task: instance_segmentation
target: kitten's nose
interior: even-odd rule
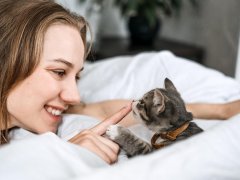
[[[139,110],[143,108],[143,105],[139,103],[138,102],[136,106]]]

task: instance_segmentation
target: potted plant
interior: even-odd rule
[[[161,24],[161,16],[169,16],[178,15],[183,5],[183,1],[187,0],[112,0],[115,6],[119,7],[122,15],[127,19],[131,42],[133,44],[147,45],[151,45],[156,37],[160,28]],[[92,0],[92,3],[95,3],[101,6],[104,2],[104,0]],[[188,0],[192,5],[196,5],[196,0]],[[84,2],[86,0],[79,0],[80,2]]]

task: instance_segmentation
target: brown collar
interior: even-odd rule
[[[152,146],[156,149],[157,149],[161,148],[165,146],[165,142],[167,141],[164,141],[158,144],[159,143],[156,143],[157,140],[160,136],[163,140],[164,139],[172,141],[176,140],[177,136],[187,129],[189,125],[189,122],[188,122],[184,124],[175,130],[174,131],[170,131],[165,133],[155,133],[152,138],[151,141]]]

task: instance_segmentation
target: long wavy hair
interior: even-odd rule
[[[86,37],[89,26],[83,17],[75,14],[64,8],[60,5],[50,0],[1,0],[0,3],[0,76],[0,101],[1,99],[0,108],[0,144],[8,143],[8,129],[10,122],[10,116],[7,109],[7,99],[9,94],[13,88],[30,75],[31,75],[39,63],[43,48],[44,35],[49,26],[55,23],[60,23],[68,25],[78,29],[83,41],[85,49],[85,59],[91,47],[87,46]]]

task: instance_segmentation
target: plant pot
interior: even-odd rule
[[[160,27],[161,23],[159,19],[158,18],[155,22],[155,24],[150,24],[145,17],[141,16],[133,16],[135,17],[130,17],[128,21],[128,26],[131,44],[132,45],[141,45],[148,46],[152,45],[158,34]]]

